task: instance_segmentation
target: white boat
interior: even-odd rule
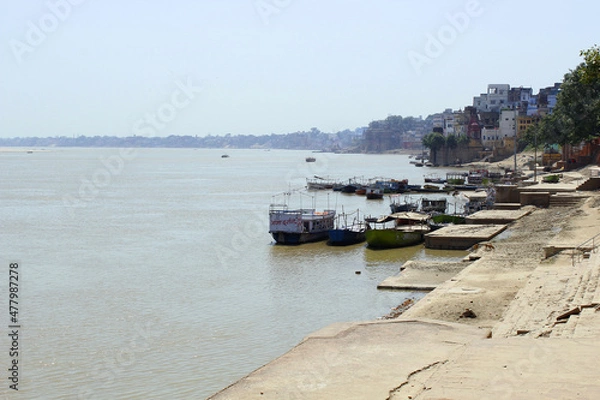
[[[335,210],[326,209],[319,211],[315,208],[289,208],[287,202],[280,204],[274,203],[270,205],[269,212],[269,232],[277,244],[299,244],[324,240],[328,239],[329,231],[334,229],[334,225],[336,213]]]
[[[285,206],[271,205],[269,212],[270,227],[269,232],[278,244],[298,244],[324,240],[328,239],[329,231],[334,228],[335,210],[328,210],[318,211],[314,209],[289,209]]]

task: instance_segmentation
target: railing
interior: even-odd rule
[[[597,234],[576,247],[572,251],[572,266],[574,266],[576,262],[580,262],[584,254],[591,252],[596,254],[596,250],[600,245],[600,234]]]

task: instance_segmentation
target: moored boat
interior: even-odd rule
[[[427,213],[431,212],[440,213],[445,213],[447,206],[447,199],[431,199],[423,198],[421,201],[421,211]]]
[[[424,175],[424,182],[427,183],[444,184],[446,183],[446,179],[441,177],[437,174],[433,173],[434,174],[430,174]]]
[[[414,201],[411,201],[408,196],[391,195],[390,198],[390,209],[392,214],[401,212],[414,211],[418,210],[419,206],[418,202]]]
[[[335,210],[328,210],[318,211],[314,209],[288,209],[287,205],[275,204],[271,204],[269,211],[269,219],[270,225],[269,232],[278,244],[298,244],[319,241],[328,239],[329,230],[333,229],[335,216],[336,214]]]
[[[367,199],[382,199],[384,194],[382,189],[381,189],[377,187],[368,187],[365,194]]]
[[[437,229],[451,225],[461,224],[465,224],[466,220],[466,216],[457,214],[438,214],[432,216],[429,222],[429,225],[432,231]]]
[[[355,194],[360,195],[365,195],[367,191],[367,189],[366,187],[361,185],[362,186],[358,186],[355,191]]]
[[[418,244],[424,241],[424,235],[430,231],[428,223],[430,216],[425,214],[410,212],[404,213],[395,213],[367,223],[366,238],[368,247],[382,249],[404,247]]]
[[[358,209],[350,223],[348,223],[348,217],[352,216],[352,214],[348,214],[342,213],[337,215],[335,227],[328,232],[329,238],[327,244],[334,246],[345,246],[360,243],[365,241],[366,223],[360,220]]]

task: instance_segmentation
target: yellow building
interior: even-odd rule
[[[526,115],[524,116],[518,116],[517,119],[517,137],[520,138],[525,134],[525,132],[529,126],[533,125],[538,123],[541,118],[541,117],[537,115],[531,116]]]

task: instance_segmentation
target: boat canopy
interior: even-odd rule
[[[388,222],[394,220],[406,220],[418,222],[425,222],[432,217],[427,214],[412,212],[402,212],[398,213],[391,214],[380,218],[375,222],[379,223],[383,223]]]

